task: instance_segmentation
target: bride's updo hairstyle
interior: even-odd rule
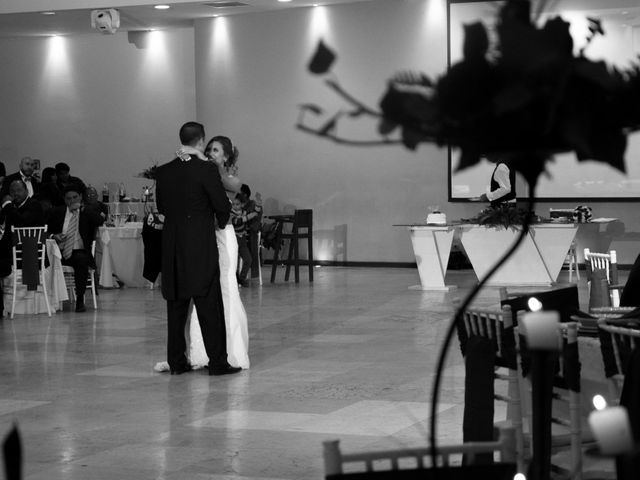
[[[214,136],[208,143],[205,149],[205,154],[208,155],[214,142],[218,142],[222,147],[224,154],[227,158],[224,165],[228,169],[232,169],[237,168],[236,164],[238,159],[238,149],[234,146],[229,138],[225,136]]]

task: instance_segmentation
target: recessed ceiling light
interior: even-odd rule
[[[53,11],[45,11],[40,13],[43,15],[54,15],[57,13]]]
[[[291,2],[291,0],[278,0],[278,2],[284,3],[289,2]]]
[[[165,10],[170,8],[170,5],[166,5],[162,4],[164,5],[155,5],[154,8],[160,10]]]

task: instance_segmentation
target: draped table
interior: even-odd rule
[[[413,250],[417,265],[421,284],[412,288],[427,290],[447,290],[453,287],[445,285],[444,281],[450,252],[454,236],[458,235],[461,243],[478,279],[482,278],[515,241],[520,232],[520,227],[507,228],[461,223],[438,226],[421,224],[393,225],[406,227],[410,232]],[[501,286],[547,286],[556,282],[572,242],[580,224],[568,223],[538,223],[531,226],[529,232],[519,247],[501,268],[489,280],[488,285]]]
[[[420,280],[420,284],[408,288],[422,290],[437,290],[446,291],[457,287],[445,285],[445,277],[450,253],[455,231],[455,227],[451,225],[422,225],[413,224],[409,225],[393,225],[407,227],[410,234]]]
[[[570,223],[538,223],[530,226],[530,231],[515,252],[489,280],[487,284],[497,286],[547,286],[556,282],[569,249],[578,229],[578,224]],[[460,233],[460,240],[478,278],[482,278],[515,241],[521,231],[519,227],[508,228],[500,227],[492,227],[474,224],[460,224],[458,228]]]
[[[114,273],[127,287],[144,287],[149,285],[148,281],[143,278],[144,256],[144,248],[141,235],[143,226],[143,222],[132,222],[116,227],[100,227],[98,233],[98,242],[100,247],[101,257],[99,264],[100,271],[99,280],[99,285],[108,288],[119,288],[113,276]]]

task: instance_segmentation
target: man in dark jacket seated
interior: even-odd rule
[[[44,214],[41,206],[39,202],[28,196],[28,190],[26,184],[20,179],[14,179],[9,185],[8,190],[9,194],[2,198],[2,204],[0,212],[0,277],[4,278],[11,273],[13,260],[12,259],[12,238],[11,227],[31,227],[44,225]],[[4,310],[4,305],[2,292],[0,290],[0,318],[3,314]]]
[[[35,162],[32,158],[27,156],[21,159],[19,167],[19,171],[5,177],[2,187],[0,190],[0,196],[4,197],[9,194],[10,185],[13,181],[18,179],[23,181],[27,186],[28,196],[31,197],[38,193],[39,187],[38,179],[34,176]]]
[[[56,207],[49,212],[48,231],[58,244],[62,254],[62,264],[73,267],[76,289],[76,312],[82,312],[86,311],[84,300],[88,276],[89,268],[96,268],[95,260],[91,252],[92,243],[95,238],[98,227],[103,224],[104,218],[94,210],[84,208],[82,198],[84,187],[73,182],[64,189],[65,207]]]

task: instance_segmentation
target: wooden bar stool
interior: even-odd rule
[[[276,243],[271,276],[271,283],[275,281],[276,272],[282,240],[289,239],[289,249],[287,259],[284,263],[287,265],[285,276],[285,281],[289,280],[291,265],[294,265],[295,277],[295,282],[299,283],[299,266],[302,264],[307,264],[309,269],[309,281],[313,283],[313,248],[312,244],[313,238],[313,214],[311,209],[306,209],[302,210],[296,210],[293,216],[288,219],[281,218],[278,227],[278,231],[279,239]],[[308,258],[301,260],[299,256],[299,240],[307,238],[308,250]],[[285,222],[292,222],[291,232],[284,232],[282,227]]]

